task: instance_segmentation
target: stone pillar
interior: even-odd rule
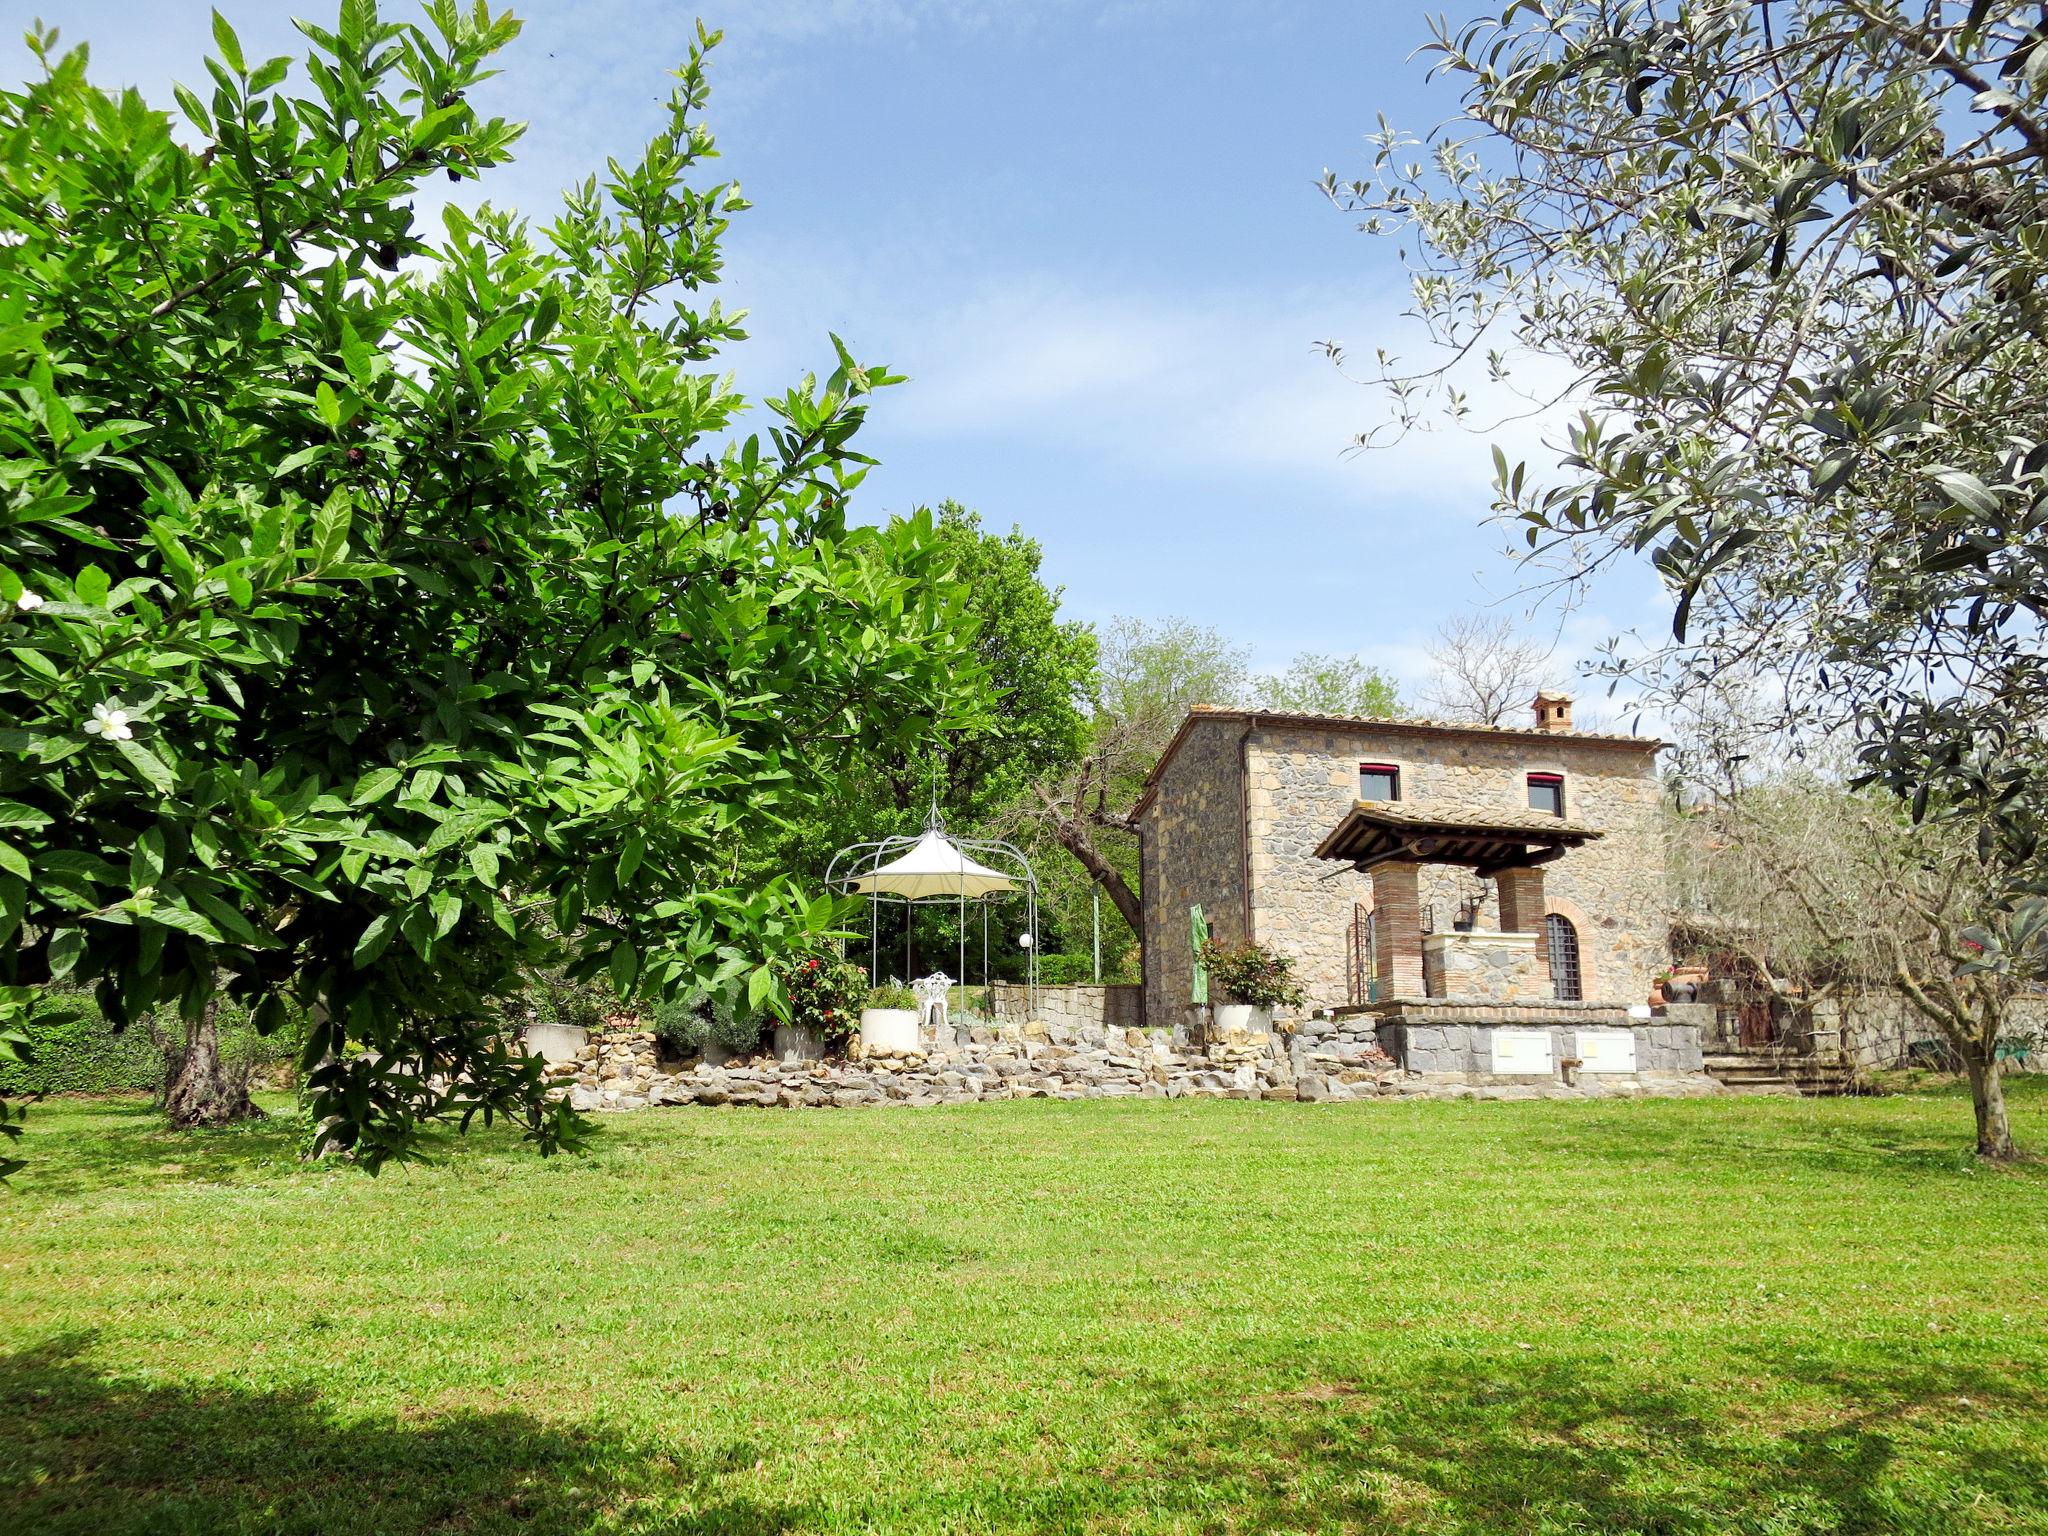
[[[1419,865],[1411,862],[1389,862],[1376,865],[1371,871],[1374,899],[1375,970],[1382,998],[1397,997],[1419,998],[1425,995],[1420,914]]]
[[[1535,953],[1539,981],[1547,987],[1549,980],[1544,873],[1541,867],[1515,867],[1501,871],[1496,878],[1501,931],[1505,933],[1533,933],[1540,936]]]

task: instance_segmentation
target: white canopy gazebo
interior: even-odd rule
[[[993,902],[1022,893],[1028,907],[1025,932],[1027,1005],[1034,1014],[1037,965],[1037,881],[1026,857],[1009,842],[948,837],[935,809],[921,835],[889,837],[839,850],[828,867],[826,885],[841,894],[861,894],[869,897],[871,920],[871,977],[878,978],[878,913],[882,903],[901,903],[905,908],[906,971],[910,970],[911,919],[918,904],[955,904],[960,919],[958,983],[966,985],[967,906],[975,903],[982,911],[984,986],[991,982],[988,911]]]

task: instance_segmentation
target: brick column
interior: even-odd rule
[[[1391,862],[1375,865],[1371,872],[1374,897],[1375,967],[1382,997],[1422,997],[1425,993],[1420,916],[1419,865],[1408,862]]]
[[[1539,867],[1514,867],[1502,871],[1496,876],[1501,931],[1534,933],[1539,936],[1536,951],[1537,969],[1542,982],[1546,987],[1549,981],[1548,948],[1545,918],[1547,910],[1544,885],[1544,871]]]

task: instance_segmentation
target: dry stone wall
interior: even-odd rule
[[[1309,1019],[1290,1029],[1226,1038],[1197,1051],[1178,1044],[1170,1030],[1088,1026],[1076,1031],[1049,1028],[1043,1021],[997,1029],[975,1026],[966,1045],[930,1042],[919,1052],[817,1062],[765,1057],[718,1062],[664,1062],[651,1031],[614,1030],[592,1037],[573,1058],[548,1067],[549,1091],[581,1111],[614,1112],[669,1106],[800,1108],[924,1107],[1021,1098],[1213,1097],[1327,1102],[1411,1097],[1564,1098],[1713,1091],[1711,1082],[1505,1083],[1453,1082],[1404,1070],[1378,1045],[1369,1017]]]

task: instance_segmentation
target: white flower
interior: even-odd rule
[[[93,718],[86,722],[84,728],[87,734],[100,736],[109,741],[120,741],[132,739],[133,734],[126,712],[103,702],[93,705]]]
[[[16,600],[16,606],[19,611],[28,612],[39,608],[44,605],[45,600],[41,595],[30,590],[24,589]]]

